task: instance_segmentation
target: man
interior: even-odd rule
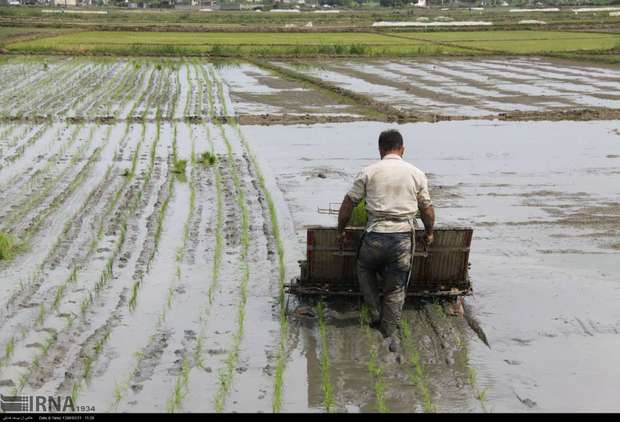
[[[338,227],[341,239],[354,207],[365,198],[368,221],[358,255],[357,272],[361,290],[371,318],[371,325],[380,329],[384,337],[389,339],[389,349],[393,352],[400,351],[399,325],[409,280],[415,241],[414,231],[416,226],[415,215],[419,209],[425,229],[424,240],[429,246],[434,240],[433,229],[435,216],[428,189],[427,178],[422,171],[402,159],[405,150],[401,134],[396,130],[387,130],[380,134],[378,143],[381,160],[364,168],[356,177],[352,187],[345,197],[339,210]],[[377,279],[377,273],[381,274],[383,281],[384,302],[380,304]]]

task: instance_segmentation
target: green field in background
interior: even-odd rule
[[[558,52],[585,50],[607,50],[620,47],[620,34],[579,32],[533,31],[473,31],[471,32],[447,32],[425,33],[399,33],[398,36],[430,41],[445,42],[455,46],[484,49],[516,54]]]
[[[580,51],[604,51],[620,47],[620,34],[575,32],[535,31],[479,31],[457,32],[399,32],[392,35],[376,33],[340,33],[336,32],[298,33],[198,32],[137,32],[89,31],[41,38],[8,44],[6,48],[18,52],[46,52],[132,54],[151,54],[174,55],[208,54],[224,56],[253,55],[267,56],[271,55],[298,56],[321,54],[325,55],[394,56],[420,56],[454,54],[479,55],[484,50],[514,54],[529,54]]]

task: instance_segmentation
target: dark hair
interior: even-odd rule
[[[386,130],[381,133],[378,140],[380,150],[385,151],[389,151],[401,148],[403,145],[403,139],[399,131],[394,129],[389,129],[391,130]]]

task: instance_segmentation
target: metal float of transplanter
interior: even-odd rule
[[[422,239],[423,231],[416,231],[416,247],[413,258],[413,267],[407,291],[408,298],[412,297],[437,299],[463,304],[462,299],[474,292],[469,274],[469,255],[473,233],[473,227],[450,227],[434,227],[435,239],[432,245],[428,247]],[[364,227],[346,227],[344,243],[339,244],[337,227],[312,226],[307,228],[306,259],[299,261],[300,275],[293,278],[290,283],[285,285],[285,292],[301,297],[314,296],[361,296],[356,273],[356,257]],[[468,308],[466,306],[464,316],[468,324],[484,343],[489,346],[486,336]],[[316,207],[319,214],[338,215],[339,203],[329,203],[327,208]]]

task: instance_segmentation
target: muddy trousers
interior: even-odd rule
[[[380,321],[381,329],[385,336],[390,336],[399,329],[402,310],[406,296],[406,285],[411,263],[412,237],[410,232],[396,233],[380,233],[370,232],[365,235],[359,252],[357,264],[357,273],[361,291],[372,321]],[[384,294],[382,303],[379,294],[381,288]]]

